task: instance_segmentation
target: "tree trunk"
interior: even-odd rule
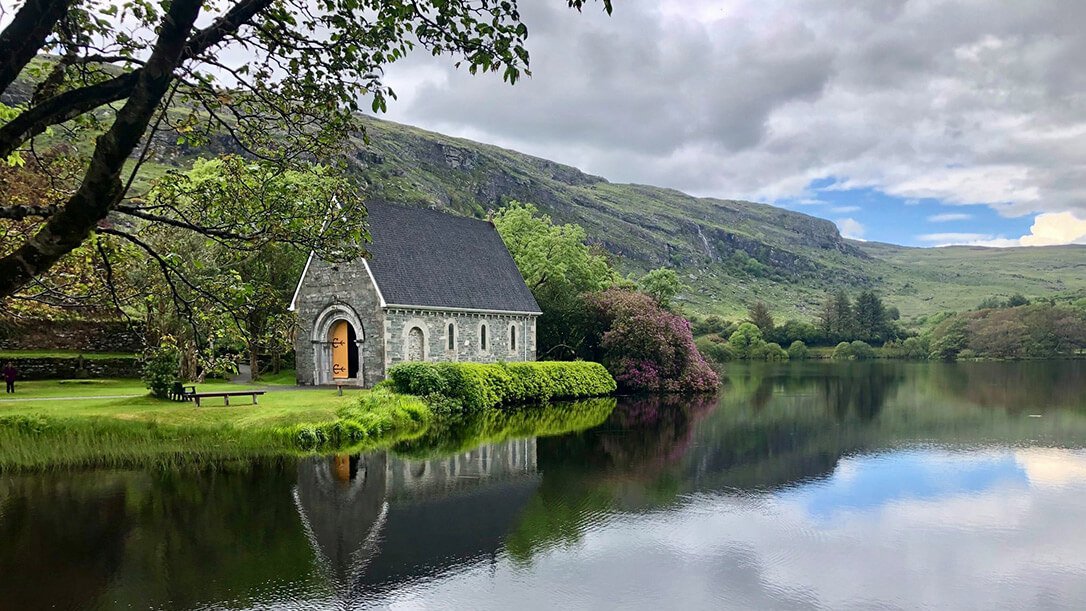
[[[250,347],[250,358],[251,380],[256,381],[260,376],[260,370],[258,345],[255,340],[251,340],[249,345]]]
[[[0,298],[9,297],[85,241],[97,225],[123,197],[121,173],[126,162],[139,143],[158,107],[174,79],[174,71],[181,59],[187,38],[192,29],[202,4],[201,0],[174,0],[163,20],[158,40],[135,88],[108,131],[98,138],[88,169],[78,190],[59,211],[50,218],[35,235],[22,244],[19,248],[0,259]]]

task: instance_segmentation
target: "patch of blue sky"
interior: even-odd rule
[[[781,200],[774,203],[781,207],[834,221],[853,238],[911,246],[932,246],[950,243],[963,243],[1019,237],[1028,234],[1035,216],[1004,217],[991,207],[983,204],[965,205],[945,203],[935,199],[912,199],[889,195],[874,188],[839,188],[840,181],[830,176],[811,181],[808,187],[808,196]]]

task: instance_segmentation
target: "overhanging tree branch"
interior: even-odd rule
[[[27,0],[16,14],[12,21],[0,34],[0,91],[5,91],[45,44],[47,38],[66,13],[73,0]]]
[[[83,242],[97,224],[123,196],[120,174],[126,160],[138,144],[172,80],[173,72],[180,60],[188,37],[202,4],[201,0],[174,0],[163,20],[158,40],[145,68],[141,70],[137,84],[109,130],[98,138],[88,169],[78,190],[56,214],[52,215],[36,234],[17,249],[0,259],[0,297],[9,296]]]
[[[125,99],[131,94],[147,67],[145,66],[103,82],[67,91],[53,96],[26,110],[0,128],[0,159],[11,154],[26,141],[44,132],[48,127],[68,121],[104,105]],[[227,13],[207,27],[193,34],[186,44],[178,63],[197,57],[236,32],[259,12],[271,5],[272,0],[242,0]]]

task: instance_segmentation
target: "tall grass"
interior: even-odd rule
[[[270,421],[225,421],[210,419],[205,423],[193,418],[168,420],[169,414],[153,419],[129,419],[128,414],[63,416],[56,413],[25,413],[0,417],[0,470],[36,470],[52,468],[171,465],[322,452],[356,452],[413,438],[424,433],[430,420],[430,411],[421,400],[387,392],[366,393],[334,411],[335,416],[324,421],[310,422],[303,419],[312,412],[300,411],[295,423],[285,415]]]

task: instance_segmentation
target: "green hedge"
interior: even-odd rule
[[[389,372],[390,385],[397,392],[427,397],[436,396],[457,401],[470,411],[495,407],[500,405],[607,395],[616,391],[616,382],[603,366],[597,363],[577,361],[573,362],[534,362],[489,364],[473,363],[405,363],[392,367]]]

